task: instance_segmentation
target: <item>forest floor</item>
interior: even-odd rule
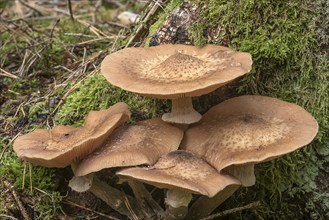
[[[89,77],[98,73],[100,61],[109,53],[126,46],[135,24],[128,24],[118,18],[119,14],[125,11],[133,12],[139,14],[149,10],[147,1],[133,1],[127,0],[117,1],[105,0],[89,1],[85,0],[57,1],[45,1],[41,0],[21,1],[0,1],[0,132],[0,219],[69,219],[73,217],[84,219],[123,219],[120,215],[114,212],[92,195],[88,193],[78,195],[68,189],[67,184],[72,175],[71,169],[46,169],[23,162],[17,158],[12,149],[12,144],[16,137],[36,128],[46,128],[61,123],[79,124],[73,116],[61,121],[61,117],[56,116],[69,96]],[[86,115],[81,114],[81,120]]]

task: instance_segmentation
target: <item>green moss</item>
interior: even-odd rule
[[[0,2],[0,9],[3,9],[7,7],[8,2],[6,1],[2,1],[4,2]]]
[[[26,195],[33,196],[33,201],[29,201],[29,205],[37,207],[34,214],[34,219],[53,219],[56,215],[59,209],[60,209],[59,204],[62,198],[57,192],[54,192],[54,183],[53,179],[54,175],[54,170],[41,167],[37,166],[28,165],[28,162],[26,165],[24,187],[22,190],[24,171],[24,165],[22,161],[18,159],[16,155],[13,153],[11,145],[6,145],[3,143],[8,143],[8,141],[4,139],[0,139],[0,152],[4,152],[1,159],[0,172],[1,182],[4,180],[9,181],[22,196]],[[9,207],[13,204],[8,204],[8,198],[1,196],[0,199],[0,207]],[[7,192],[5,189],[3,184],[0,184],[0,190],[2,193]],[[31,183],[30,181],[29,166],[31,166]],[[31,184],[32,182],[33,191],[31,194],[30,190]],[[5,211],[0,209],[0,213]],[[36,189],[42,189],[41,191]]]
[[[0,175],[7,178],[8,180],[13,181],[14,185],[16,188],[20,188],[22,186],[23,176],[23,172],[24,166],[22,162],[18,160],[16,154],[15,154],[11,152],[6,152],[3,156],[2,166],[0,170]],[[52,189],[53,186],[52,181],[52,170],[36,166],[37,167],[33,167],[32,172],[32,179],[33,187],[40,188],[47,190]],[[25,179],[25,185],[26,189],[28,189],[30,185],[29,181]],[[28,175],[28,170],[25,178],[29,179],[28,178],[29,174]]]
[[[325,1],[258,1],[247,0],[239,1],[207,0],[209,1],[195,1],[208,6],[203,8],[200,22],[195,23],[190,30],[190,36],[198,46],[208,43],[223,44],[242,51],[251,52],[253,59],[253,69],[250,74],[243,78],[231,95],[248,94],[257,94],[275,97],[298,104],[312,113],[320,125],[320,129],[316,139],[310,146],[278,160],[258,166],[257,175],[258,184],[249,190],[241,190],[240,195],[243,202],[251,199],[263,201],[267,206],[267,217],[283,219],[307,217],[316,219],[320,219],[329,209],[329,197],[320,196],[324,193],[318,183],[319,175],[328,160],[329,126],[328,114],[329,110],[329,70],[327,54],[323,54],[319,49],[319,45],[328,45],[328,39],[325,35],[324,29],[328,23],[328,10]],[[202,34],[206,28],[218,29],[218,24],[221,29],[218,39],[209,40]],[[292,198],[299,198],[300,202],[296,206],[290,202]],[[323,153],[320,158],[316,152]],[[322,209],[317,208],[321,203]]]
[[[128,104],[132,113],[132,120],[139,120],[145,118],[150,118],[159,115],[159,109],[164,110],[164,106],[168,109],[167,102],[159,101],[149,98],[133,94],[120,89],[109,84],[103,76],[99,74],[88,77],[83,83],[80,83],[76,91],[69,96],[64,104],[56,115],[56,121],[60,124],[72,124],[81,125],[85,117],[90,111],[104,109],[118,102],[124,102]]]

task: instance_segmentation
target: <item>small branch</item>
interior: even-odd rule
[[[24,206],[20,200],[13,186],[9,181],[5,180],[4,181],[4,185],[8,188],[9,188],[17,204],[22,215],[24,219],[25,220],[30,220],[30,218],[28,214],[27,213],[26,208],[25,210]]]
[[[104,214],[91,209],[80,205],[68,200],[64,200],[63,203],[65,203],[69,205],[77,207],[81,209],[83,209],[96,214],[106,218],[109,219],[114,220],[118,220],[120,219],[110,216]]]
[[[244,206],[231,209],[227,210],[224,211],[216,214],[211,215],[205,218],[199,219],[202,220],[209,220],[214,219],[220,217],[226,216],[234,213],[243,211],[249,209],[253,209],[261,205],[261,204],[258,200],[257,202],[253,202],[249,204]]]
[[[73,13],[72,8],[71,0],[67,0],[68,4],[69,14],[72,21],[74,21]]]
[[[30,188],[30,193],[32,194],[33,193],[33,189],[32,174],[32,166],[30,162],[28,162],[29,170],[29,174]]]
[[[17,133],[9,142],[9,143],[6,144],[2,151],[0,155],[0,164],[1,164],[3,156],[8,149],[8,148],[13,142],[20,134],[21,133]]]
[[[36,13],[40,16],[41,15],[42,17],[43,13],[41,11],[30,5],[25,1],[21,0],[19,0],[19,4],[20,3],[26,7],[36,12],[38,12]]]
[[[12,74],[9,72],[1,68],[0,69],[1,72],[0,75],[12,78],[16,79],[20,78],[16,76],[17,75]]]
[[[125,47],[129,47],[137,39],[141,37],[143,30],[144,32],[146,28],[147,30],[146,24],[149,23],[149,22],[152,17],[159,9],[160,8],[162,8],[161,4],[163,4],[168,1],[166,1],[154,0],[156,1],[151,1],[150,6],[149,4],[150,9],[144,17],[142,18],[140,23],[135,32],[131,37]]]
[[[0,220],[2,216],[3,218],[7,219],[16,220],[20,220],[16,218],[8,215],[2,214],[0,214]]]

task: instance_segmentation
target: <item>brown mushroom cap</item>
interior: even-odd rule
[[[159,118],[144,120],[131,125],[122,126],[116,129],[110,136],[104,146],[88,156],[79,164],[76,170],[76,175],[81,176],[107,168],[113,167],[132,166],[144,164],[152,165],[157,161],[160,156],[172,151],[177,150],[183,137],[183,131],[176,127],[164,122]]]
[[[160,188],[175,189],[187,191],[212,197],[229,185],[240,185],[240,182],[232,176],[221,174],[211,166],[200,158],[197,157],[190,152],[178,150],[171,152],[166,155],[162,156],[154,166],[147,168],[135,167],[137,168],[130,168],[117,172],[120,177],[137,179],[138,180],[155,186]]]
[[[108,55],[103,61],[101,65],[101,71],[108,81],[112,84],[128,91],[157,98],[173,99],[183,97],[188,97],[199,96],[210,92],[230,81],[250,71],[252,62],[250,53],[237,52],[223,46],[209,45],[202,47],[175,44],[177,45],[168,44],[147,48],[127,48]]]
[[[44,129],[37,129],[32,132],[19,137],[15,141],[13,145],[14,150],[18,156],[23,159],[42,166],[49,167],[64,167],[72,163],[74,160],[82,158],[89,154],[99,147],[107,138],[112,131],[118,126],[122,124],[130,118],[130,113],[128,107],[125,103],[117,103],[108,109],[99,111],[93,111],[88,114],[83,127],[76,128],[69,126],[58,125],[50,130]]]
[[[318,130],[318,125],[314,118],[306,111],[297,105],[273,98],[262,96],[242,96],[225,101],[209,110],[197,124],[188,129],[181,144],[181,148],[188,150],[203,158],[218,170],[222,170],[224,168],[234,164],[241,164],[259,162],[272,159],[284,154],[291,152],[311,142]]]

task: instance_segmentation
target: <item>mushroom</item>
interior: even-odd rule
[[[242,96],[227,100],[212,108],[206,113],[200,121],[187,130],[180,148],[192,152],[205,160],[213,166],[219,171],[225,171],[231,174],[240,180],[244,186],[252,186],[255,182],[255,178],[253,172],[255,162],[257,163],[270,160],[291,152],[311,142],[318,130],[318,125],[315,119],[306,111],[297,105],[273,98],[262,96]],[[213,211],[213,209],[204,209],[202,214],[198,213],[199,217],[203,217]],[[195,213],[200,210],[199,207],[191,208],[191,212]],[[207,199],[202,198],[202,202],[198,203],[205,203]]]
[[[223,102],[218,105],[211,108],[203,117],[201,121],[187,130],[181,145],[181,149],[188,150],[203,158],[219,171],[232,165],[239,165],[249,163],[255,163],[270,160],[291,152],[311,142],[315,136],[318,130],[318,125],[315,119],[306,111],[297,105],[269,97],[261,96],[240,96]]]
[[[93,111],[89,113],[82,128],[81,127],[75,128],[71,126],[67,126],[59,125],[54,127],[50,130],[44,129],[37,129],[30,133],[21,136],[16,139],[13,145],[13,149],[20,158],[45,167],[64,167],[71,164],[76,160],[81,159],[99,147],[107,138],[114,129],[129,119],[130,113],[128,107],[125,103],[117,103],[108,109],[99,111]]]
[[[191,124],[200,120],[201,116],[198,112],[194,110],[191,97],[198,96],[208,93],[222,86],[236,78],[250,71],[252,62],[250,53],[234,51],[226,47],[211,45],[201,47],[186,45],[172,45],[168,44],[147,48],[127,48],[108,55],[103,61],[101,65],[101,72],[111,84],[132,92],[152,97],[172,100],[172,108],[171,113],[167,113],[162,116],[163,121],[181,124]]]
[[[79,185],[88,185],[82,190],[88,190],[95,194],[109,205],[121,213],[129,216],[127,210],[121,205],[117,207],[113,205],[119,202],[107,201],[112,197],[119,201],[118,197],[115,189],[110,190],[101,190],[102,185],[99,185],[97,181],[94,184],[92,180],[90,183],[83,177],[106,168],[134,166],[145,164],[152,165],[157,161],[160,156],[174,150],[177,150],[183,137],[183,131],[176,127],[164,122],[159,118],[156,118],[138,122],[134,124],[122,126],[116,129],[110,136],[103,146],[88,156],[77,165],[75,174],[81,178],[75,177],[76,180],[72,180],[71,187],[75,190],[79,190]],[[161,207],[157,205],[148,191],[142,184],[131,180],[128,182],[134,193],[138,202],[148,218],[157,213],[163,211]],[[97,193],[102,191],[103,195]]]
[[[159,118],[152,119],[141,121],[134,124],[122,126],[116,129],[102,147],[97,150],[93,153],[89,155],[77,165],[76,174],[78,176],[83,176],[93,172],[96,172],[105,168],[133,166],[145,164],[152,165],[157,161],[160,156],[172,151],[177,150],[183,137],[183,131],[176,127],[164,122]]]
[[[222,174],[200,158],[189,152],[178,150],[169,153],[163,156],[151,167],[138,167],[125,169],[117,172],[117,175],[125,179],[130,178],[135,179],[150,184],[159,188],[164,188],[168,189],[165,201],[167,205],[167,209],[164,215],[164,219],[183,219],[187,212],[187,208],[192,198],[191,193],[205,195],[209,197],[212,197],[229,185],[240,185],[239,181],[230,175]]]

